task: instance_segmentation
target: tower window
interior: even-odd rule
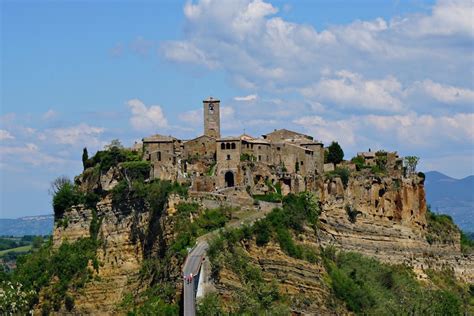
[[[231,160],[231,156],[229,155],[227,155],[227,160]]]
[[[221,150],[225,150],[225,143],[221,143]]]
[[[226,143],[226,149],[230,149],[230,143]]]
[[[231,144],[231,149],[236,149],[236,144],[234,143]]]
[[[261,159],[261,155],[258,156],[258,161],[259,161],[263,160]]]
[[[157,152],[157,157],[158,161],[161,161],[161,152]]]

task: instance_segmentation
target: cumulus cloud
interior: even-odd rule
[[[104,128],[100,127],[91,126],[85,123],[82,123],[77,125],[68,127],[48,129],[43,132],[39,132],[39,139],[43,141],[47,141],[56,144],[64,145],[81,146],[100,146],[104,143],[100,139],[101,134],[106,130]]]
[[[11,163],[7,162],[8,158],[12,159],[16,162],[18,160],[31,165],[35,166],[56,164],[61,163],[61,164],[66,162],[66,160],[52,156],[41,151],[39,147],[35,144],[31,143],[26,144],[21,146],[1,146],[0,149],[1,154],[0,157],[3,165],[7,166]]]
[[[442,103],[455,104],[459,103],[464,104],[474,104],[474,90],[465,88],[461,88],[449,85],[445,85],[438,83],[432,81],[428,79],[420,82],[416,82],[412,90],[416,90],[419,92],[425,93],[428,96]]]
[[[15,137],[11,135],[11,133],[5,130],[1,129],[0,130],[0,140],[10,140],[15,138]]]
[[[474,145],[474,113],[461,113],[448,116],[418,115],[414,113],[401,115],[360,115],[338,120],[328,120],[318,116],[304,116],[294,120],[295,124],[302,126],[305,130],[326,143],[336,139],[348,146],[378,144],[391,144],[394,148],[403,149],[436,149],[441,150],[455,146]]]
[[[400,82],[395,78],[389,77],[379,80],[365,80],[361,75],[347,71],[338,71],[335,78],[324,78],[311,86],[300,89],[303,95],[310,98],[322,101],[328,101],[344,108],[352,107],[355,108],[363,108],[373,110],[382,110],[392,112],[397,112],[402,111],[403,107],[399,97],[402,91]]]
[[[234,100],[237,101],[242,101],[246,102],[255,101],[257,99],[257,95],[256,94],[253,94],[245,96],[240,96],[234,97]]]
[[[184,39],[163,43],[161,51],[166,59],[181,63],[191,63],[214,69],[223,69],[237,85],[245,89],[262,89],[278,92],[285,90],[301,91],[302,87],[318,83],[325,69],[345,70],[360,74],[369,81],[379,81],[372,78],[396,78],[406,86],[428,78],[436,82],[450,78],[455,87],[472,81],[471,53],[473,28],[472,20],[473,8],[470,0],[438,1],[428,13],[408,14],[390,19],[358,20],[345,25],[334,25],[319,31],[310,25],[290,22],[277,15],[279,9],[270,3],[259,0],[201,0],[194,3],[188,2],[184,8],[186,23]],[[383,97],[395,108],[400,107],[395,98],[389,95]],[[378,85],[373,89],[383,92]]]
[[[140,131],[147,131],[145,132],[155,131],[160,128],[166,128],[168,125],[167,121],[161,107],[158,105],[152,105],[147,108],[142,101],[138,99],[133,99],[126,102],[131,111],[132,117],[131,115],[130,122],[134,129]]]

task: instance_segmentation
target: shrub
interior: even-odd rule
[[[269,225],[269,222],[265,220],[259,220],[261,221],[257,221],[254,225],[253,230],[256,236],[256,243],[258,246],[262,246],[266,244],[270,241],[271,233],[271,229]]]
[[[361,214],[363,213],[355,209],[353,209],[350,205],[346,205],[345,209],[348,216],[350,222],[352,223],[356,223],[357,217],[360,213]]]
[[[216,316],[223,315],[224,313],[221,307],[222,303],[221,304],[220,297],[215,293],[208,293],[200,300],[199,300],[197,308],[197,315],[202,316]]]
[[[60,187],[58,191],[54,194],[53,199],[53,207],[55,219],[61,218],[66,210],[71,207],[75,205],[80,204],[83,200],[83,196],[79,193],[71,182],[66,182]]]
[[[151,167],[149,162],[147,161],[128,161],[122,163],[122,167],[125,174],[130,180],[143,180],[149,178],[150,173],[150,169]]]
[[[460,241],[461,245],[461,249],[463,253],[469,253],[473,251],[474,249],[474,240],[471,239],[465,232],[461,231],[461,237]]]
[[[341,180],[343,184],[344,188],[346,188],[348,184],[350,175],[350,171],[346,168],[337,168],[333,171],[327,172],[326,175],[329,179],[336,178],[334,177],[339,177]]]
[[[361,156],[356,156],[351,159],[351,162],[355,164],[356,166],[356,170],[359,171],[365,168],[366,167],[364,158]]]

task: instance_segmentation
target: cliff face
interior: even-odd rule
[[[137,290],[139,272],[143,261],[143,241],[138,237],[145,235],[149,220],[149,213],[141,209],[130,209],[125,213],[112,207],[111,199],[106,199],[97,204],[97,216],[101,222],[97,237],[99,244],[97,251],[97,258],[100,264],[98,271],[94,271],[92,281],[88,282],[82,290],[77,293],[73,293],[75,300],[76,311],[82,314],[98,314],[102,315],[113,314],[123,297],[124,293]],[[80,238],[89,237],[93,211],[82,206],[78,206],[65,213],[63,219],[67,218],[67,227],[55,227],[53,237],[53,245],[56,249],[64,241],[73,242]]]
[[[350,178],[345,186],[339,178],[320,180],[316,186],[322,209],[317,230],[307,229],[305,233],[297,237],[298,243],[317,249],[321,246],[333,245],[343,250],[360,252],[388,263],[404,263],[412,265],[420,278],[426,277],[424,271],[428,268],[441,269],[448,268],[454,270],[457,277],[465,281],[474,282],[474,257],[461,254],[458,231],[453,231],[453,237],[431,243],[427,242],[428,229],[424,188],[422,179],[415,176],[409,178],[391,177],[378,177],[365,174],[359,174]],[[97,254],[100,265],[93,278],[85,287],[73,295],[75,299],[75,309],[78,313],[103,315],[120,313],[118,306],[126,293],[136,293],[144,290],[139,277],[144,258],[156,255],[162,246],[172,239],[175,234],[172,215],[179,200],[171,195],[160,218],[152,218],[146,205],[114,206],[109,195],[97,204],[96,216],[101,220],[97,236],[100,245]],[[274,242],[262,247],[256,246],[254,241],[249,241],[245,246],[245,250],[253,263],[260,267],[265,278],[277,278],[279,291],[292,297],[291,305],[293,310],[308,313],[329,313],[335,309],[331,304],[330,288],[325,279],[326,272],[320,262],[313,263],[289,257]],[[83,206],[76,206],[66,212],[60,222],[56,223],[53,235],[54,248],[66,240],[70,242],[90,235],[90,228],[95,212]],[[224,297],[230,297],[232,290],[242,286],[237,276],[227,268],[220,272],[216,288]],[[100,177],[89,176],[90,181],[82,181],[81,186],[88,189],[105,188],[109,190],[117,183],[118,171],[111,171]],[[179,279],[180,266],[175,261],[168,271],[171,279]],[[343,314],[347,312],[342,308],[337,314]]]
[[[321,192],[322,210],[318,235],[321,245],[334,245],[344,250],[360,252],[366,255],[375,257],[386,263],[404,263],[414,267],[420,278],[426,277],[423,271],[430,268],[439,269],[447,268],[453,269],[457,277],[468,282],[474,282],[474,259],[472,255],[465,255],[461,253],[459,231],[452,230],[446,238],[430,244],[426,239],[429,232],[426,218],[427,212],[423,180],[415,176],[408,178],[383,178],[360,176],[349,179],[346,189],[339,179],[323,183]]]

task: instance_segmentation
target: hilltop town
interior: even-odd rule
[[[219,99],[209,97],[203,101],[204,134],[193,139],[181,140],[171,136],[155,135],[143,138],[143,143],[125,149],[118,141],[88,157],[87,150],[83,152],[84,171],[72,181],[60,177],[54,182],[53,203],[55,222],[51,242],[18,265],[14,277],[36,292],[23,305],[45,315],[51,312],[105,315],[124,315],[134,311],[138,315],[190,315],[263,314],[388,314],[459,314],[461,310],[469,314],[474,308],[467,298],[474,278],[474,247],[449,217],[432,213],[426,203],[423,172],[416,172],[417,156],[399,157],[396,152],[378,151],[360,152],[349,160],[343,160],[343,149],[335,142],[326,147],[311,136],[285,129],[275,130],[257,138],[246,134],[225,138],[221,134]],[[201,312],[208,308],[214,312]]]
[[[222,137],[220,122],[220,100],[210,97],[203,101],[204,124],[204,134],[190,140],[181,140],[171,136],[155,135],[143,139],[143,159],[151,163],[151,178],[182,182],[191,180],[191,190],[197,192],[217,192],[221,193],[243,189],[253,195],[266,194],[270,186],[279,186],[283,194],[316,190],[316,179],[321,178],[325,172],[332,172],[338,167],[355,170],[357,165],[353,162],[325,163],[325,149],[323,143],[316,140],[311,136],[285,129],[278,129],[258,137],[243,134],[239,136]],[[403,169],[402,160],[396,152],[390,153],[381,151],[377,154],[383,156],[385,166],[392,173],[400,175]],[[376,166],[376,151],[358,153],[358,157],[365,166]]]

